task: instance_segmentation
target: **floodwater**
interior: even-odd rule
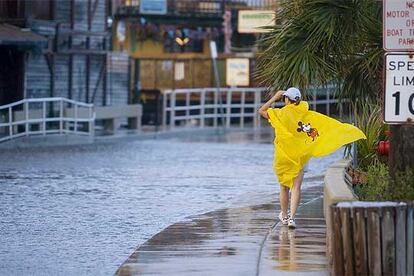
[[[268,201],[278,192],[278,186],[272,169],[273,151],[272,138],[267,135],[256,135],[246,132],[231,132],[226,134],[199,136],[195,133],[187,137],[138,141],[104,143],[91,145],[3,151],[0,156],[0,275],[112,275],[117,269],[139,245],[169,225],[184,220],[189,216],[227,207],[245,206]],[[341,151],[327,157],[312,160],[307,167],[306,177],[316,180],[307,181],[306,185],[319,185],[321,176],[329,165],[342,156]]]

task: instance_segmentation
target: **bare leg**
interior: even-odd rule
[[[299,174],[294,180],[293,186],[291,192],[291,217],[294,218],[300,201],[301,186],[303,178],[304,173],[302,169],[299,173]]]
[[[281,185],[280,186],[280,190],[279,197],[282,214],[283,217],[287,217],[288,211],[289,192],[289,188],[285,186]]]

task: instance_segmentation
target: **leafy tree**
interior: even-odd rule
[[[383,56],[382,43],[381,2],[372,0],[282,0],[276,15],[276,24],[271,30],[260,42],[256,75],[262,84],[276,88],[293,86],[297,86],[305,90],[311,85],[322,86],[333,82],[338,88],[338,95],[343,98],[359,99],[359,103],[369,100],[375,102],[381,94]]]

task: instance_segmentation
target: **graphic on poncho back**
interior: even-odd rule
[[[314,140],[315,142],[315,138],[319,136],[318,130],[316,128],[312,128],[311,124],[309,123],[307,123],[307,124],[300,121],[298,123],[299,128],[298,126],[297,131],[299,132],[303,132],[307,134],[307,136],[311,137],[313,142]]]

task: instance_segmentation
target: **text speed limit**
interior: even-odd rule
[[[384,121],[388,123],[405,123],[414,122],[414,56],[411,57],[407,54],[387,54],[385,57],[385,94],[384,101],[385,99],[384,110]]]

